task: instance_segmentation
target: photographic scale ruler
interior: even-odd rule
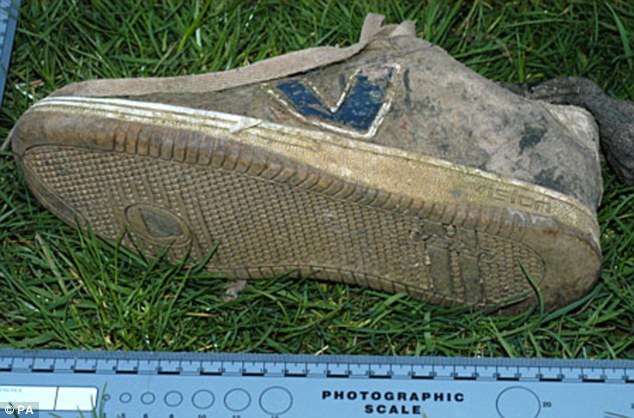
[[[275,418],[306,418],[415,417],[438,418],[634,418],[634,361],[553,360],[539,359],[404,357],[335,355],[329,356],[145,352],[35,351],[0,350],[0,416],[140,418]]]

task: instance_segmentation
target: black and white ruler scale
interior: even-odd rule
[[[280,355],[179,353],[48,351],[0,350],[0,414],[21,412],[19,416],[59,417],[154,418],[213,418],[334,417],[521,418],[553,417],[560,418],[634,418],[634,361],[551,360],[531,359]]]

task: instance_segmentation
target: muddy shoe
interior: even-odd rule
[[[627,101],[614,99],[608,95],[595,83],[589,79],[577,77],[561,77],[535,83],[513,84],[504,84],[505,87],[525,97],[536,100],[542,100],[551,103],[572,105],[582,107],[589,111],[598,123],[602,149],[608,162],[621,182],[627,185],[634,185],[634,103]]]
[[[416,38],[410,21],[397,26],[383,26],[381,17],[369,15],[359,43],[347,48],[316,48],[285,55],[233,71],[178,78],[102,80],[74,84],[57,91],[24,114],[13,131],[13,148],[32,192],[51,210],[69,224],[88,223],[102,236],[113,239],[127,229],[127,242],[138,241],[151,252],[170,245],[169,258],[178,259],[190,249],[193,257],[201,257],[218,244],[209,269],[243,279],[264,278],[288,272],[395,292],[407,292],[420,299],[439,305],[523,309],[541,301],[551,309],[580,297],[594,284],[601,262],[595,209],[602,196],[596,125],[586,110],[531,101],[488,81],[451,58],[444,50]]]

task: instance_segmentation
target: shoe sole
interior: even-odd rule
[[[439,160],[326,133],[283,126],[247,117],[159,104],[113,99],[57,97],[41,101],[24,114],[13,132],[14,150],[31,191],[54,213],[70,225],[89,224],[101,236],[114,240],[127,229],[126,244],[137,241],[151,254],[169,245],[168,258],[178,260],[188,252],[195,258],[203,257],[217,245],[218,249],[207,268],[241,279],[259,279],[287,273],[355,284],[389,292],[405,292],[430,303],[446,306],[509,307],[522,311],[540,300],[547,309],[561,306],[583,295],[595,283],[601,262],[596,216],[576,200],[548,189]]]

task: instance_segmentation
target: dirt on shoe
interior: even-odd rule
[[[599,126],[601,147],[608,162],[621,182],[628,185],[634,185],[634,103],[615,99],[609,96],[595,83],[589,79],[578,77],[561,77],[536,83],[510,84],[504,86],[515,93],[534,100],[540,100],[556,104],[572,105],[584,108],[591,112]]]
[[[90,81],[66,86],[24,113],[13,132],[14,151],[33,193],[67,223],[89,223],[102,236],[113,239],[126,228],[128,244],[135,240],[152,252],[170,245],[169,256],[175,260],[187,253],[200,258],[217,244],[218,250],[208,269],[243,279],[264,278],[287,272],[407,294],[439,305],[524,310],[540,302],[549,310],[578,299],[594,284],[601,264],[596,208],[602,196],[597,127],[589,112],[578,107],[554,105],[522,97],[474,73],[437,47],[415,37],[411,22],[383,27],[381,16],[369,15],[359,43],[347,48],[314,48],[263,61],[238,70],[187,77]]]

